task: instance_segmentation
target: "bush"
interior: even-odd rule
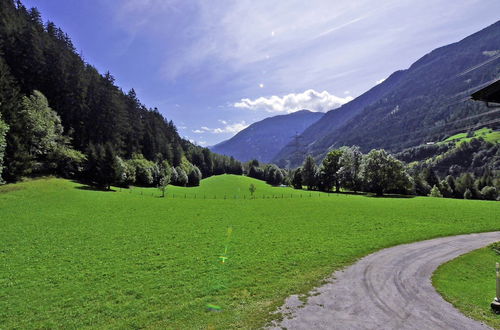
[[[486,186],[481,190],[481,194],[484,200],[496,200],[498,194],[496,188],[491,186]]]
[[[186,186],[188,183],[188,177],[185,171],[179,166],[178,165],[175,169],[177,174],[177,178],[176,182],[174,182],[175,185],[182,186]]]
[[[470,189],[466,189],[465,193],[464,194],[464,199],[472,199],[473,195]]]
[[[120,157],[116,157],[116,166],[118,174],[117,184],[120,186],[124,187],[128,187],[136,182],[136,170],[134,166],[129,162],[125,161]]]
[[[202,176],[201,172],[198,167],[197,167],[193,165],[193,166],[188,176],[188,182],[189,186],[199,186],[199,184],[202,178]]]
[[[54,149],[50,151],[47,157],[47,161],[50,167],[56,171],[57,173],[66,178],[78,177],[83,171],[84,164],[86,160],[86,158],[84,154],[67,146],[63,145],[56,145]]]
[[[153,185],[155,180],[155,176],[158,172],[157,165],[153,162],[146,159],[140,154],[135,154],[132,159],[127,162],[135,169],[136,179],[136,183],[140,185],[149,186]]]
[[[443,196],[440,191],[438,187],[435,185],[434,185],[430,192],[429,196],[432,197],[443,197]]]
[[[453,190],[451,188],[446,179],[442,179],[439,186],[439,189],[443,197],[452,198],[454,194]]]

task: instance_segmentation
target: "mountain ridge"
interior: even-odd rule
[[[407,69],[394,72],[388,79],[346,104],[337,109],[329,111],[325,116],[301,134],[302,143],[299,148],[290,143],[281,150],[273,160],[278,165],[288,167],[297,167],[308,153],[319,159],[331,148],[337,148],[343,145],[358,145],[365,151],[375,148],[384,148],[394,152],[430,141],[443,139],[445,131],[473,125],[479,125],[492,119],[494,114],[486,115],[487,107],[481,103],[467,100],[473,91],[500,77],[499,54],[491,55],[493,51],[500,50],[500,21],[499,21],[457,42],[437,48],[417,60]],[[463,120],[474,115],[478,117]]]
[[[279,115],[266,118],[252,124],[229,139],[210,147],[211,151],[233,157],[241,161],[247,161],[252,159],[256,159],[261,162],[268,162],[275,156],[277,152],[289,142],[293,140],[295,134],[299,134],[311,124],[323,117],[323,113],[303,109],[289,114]]]

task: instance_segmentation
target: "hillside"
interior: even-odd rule
[[[384,148],[394,152],[429,141],[439,141],[448,136],[472,128],[478,128],[487,123],[494,128],[498,126],[498,112],[487,108],[483,103],[468,100],[471,93],[500,77],[500,21],[460,41],[437,49],[422,57],[407,69],[396,72],[383,82],[352,101],[335,110],[330,111],[320,120],[303,132],[300,147],[290,143],[280,151],[273,161],[280,165],[292,167],[299,165],[307,153],[319,158],[330,148],[345,145],[358,145],[365,151],[375,148]]]
[[[111,153],[124,159],[130,159],[139,155],[158,164],[166,160],[170,166],[198,167],[204,177],[227,172],[241,173],[241,165],[228,157],[213,154],[207,149],[196,146],[179,136],[175,124],[164,117],[157,108],[149,108],[142,104],[133,89],[126,93],[116,84],[113,76],[108,72],[101,74],[77,52],[69,36],[52,22],[43,23],[41,13],[35,8],[27,9],[20,1],[2,0],[0,4],[0,180],[15,181],[22,177],[33,175],[55,174],[67,177],[79,177],[84,167],[91,168],[85,162],[94,146],[101,151],[105,145]],[[3,166],[4,133],[2,119],[7,125],[5,157]]]
[[[323,113],[314,112],[306,110],[302,110],[290,114],[271,117],[255,123],[240,132],[230,139],[215,145],[210,149],[214,152],[230,156],[242,161],[247,161],[253,159],[263,162],[269,162],[277,153],[281,149],[293,140],[296,134],[300,134],[310,125],[322,118]]]

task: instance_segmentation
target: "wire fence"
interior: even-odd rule
[[[305,191],[301,193],[261,194],[256,193],[252,195],[248,194],[218,194],[196,193],[179,193],[165,192],[164,198],[160,191],[156,192],[145,190],[124,189],[118,188],[118,192],[126,193],[136,195],[153,198],[176,199],[187,199],[210,200],[245,200],[268,199],[290,199],[313,198],[327,198],[337,194],[334,192],[321,192],[313,191],[309,192]]]

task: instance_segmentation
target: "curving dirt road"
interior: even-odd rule
[[[463,315],[437,293],[431,283],[431,275],[439,265],[460,255],[500,240],[500,232],[492,232],[440,238],[392,247],[379,251],[361,259],[356,263],[342,271],[335,272],[328,284],[315,289],[305,305],[300,302],[297,296],[290,296],[280,310],[286,318],[274,328],[299,329],[488,329],[488,327]]]

